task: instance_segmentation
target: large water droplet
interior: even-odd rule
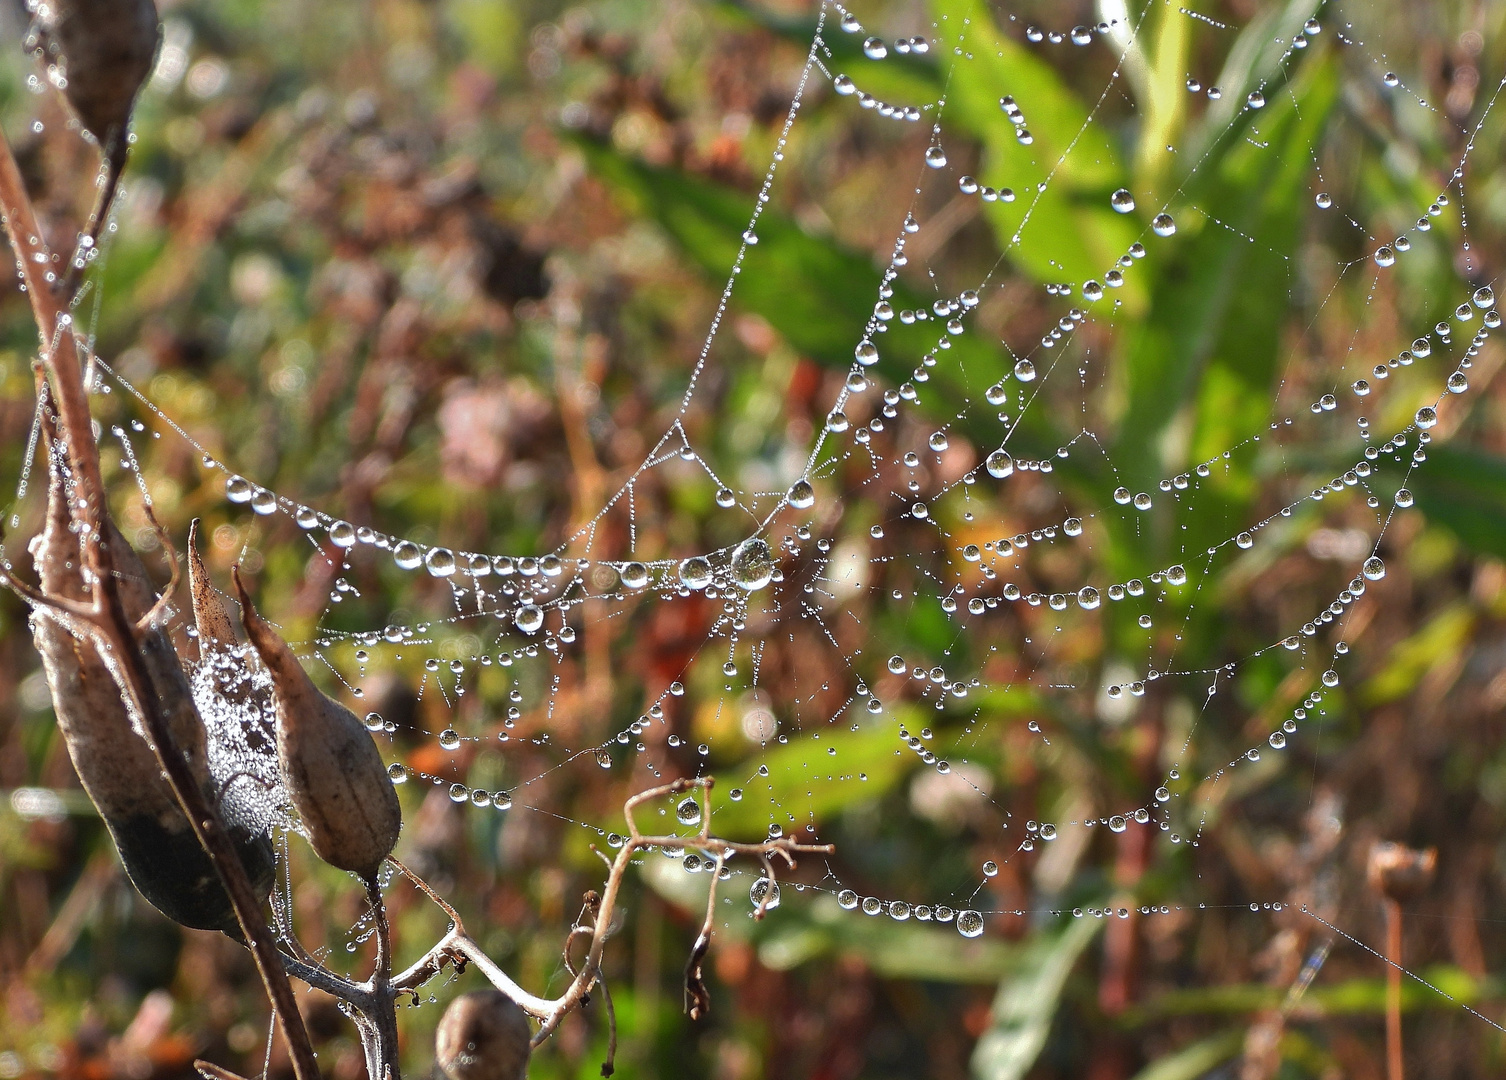
[[[641,589],[647,585],[649,578],[648,568],[642,562],[632,561],[623,565],[620,570],[620,577],[625,586],[632,589]]]
[[[233,475],[226,480],[226,496],[232,503],[246,503],[251,500],[255,492],[255,487],[245,478],[238,475]]]
[[[699,825],[702,817],[702,810],[699,802],[694,796],[688,796],[676,806],[676,818],[682,825],[691,826]]]
[[[1383,245],[1378,248],[1374,254],[1374,260],[1377,265],[1383,268],[1393,265],[1395,261],[1395,254],[1392,248],[1388,245]]]
[[[925,161],[926,165],[933,169],[941,169],[947,164],[947,160],[944,150],[939,146],[930,146],[925,153]]]
[[[447,577],[454,574],[456,567],[455,559],[452,550],[445,548],[437,547],[431,549],[426,553],[424,561],[428,573],[436,577]]]
[[[1414,420],[1417,426],[1422,429],[1429,429],[1435,426],[1437,422],[1437,415],[1435,409],[1429,406],[1425,406],[1417,410]]]
[[[422,550],[414,543],[405,540],[399,542],[393,549],[393,560],[400,569],[411,570],[419,566],[423,560]]]
[[[1469,386],[1467,377],[1461,372],[1457,371],[1449,375],[1446,385],[1448,390],[1452,393],[1461,394],[1467,391]]]
[[[329,533],[331,542],[342,548],[351,548],[356,542],[357,536],[355,527],[346,521],[336,521],[330,526]]]
[[[761,589],[769,584],[773,576],[774,562],[769,545],[761,538],[754,537],[743,541],[734,551],[731,561],[731,570],[734,581],[743,589],[751,592]]]
[[[1152,229],[1155,234],[1162,237],[1168,237],[1174,235],[1176,231],[1176,224],[1171,215],[1163,212],[1155,216],[1152,222]]]
[[[1372,556],[1363,563],[1362,573],[1364,577],[1370,580],[1378,580],[1384,578],[1386,571],[1385,563],[1377,556]]]
[[[1410,508],[1414,503],[1414,497],[1411,491],[1403,486],[1396,493],[1394,499],[1396,506],[1403,508]]]
[[[750,889],[750,900],[756,908],[761,904],[767,910],[775,908],[780,904],[780,889],[778,885],[772,882],[767,878],[759,878]]]
[[[795,509],[806,509],[812,506],[815,500],[813,488],[807,480],[802,479],[795,482],[788,491],[788,503]]]
[[[535,634],[541,629],[543,622],[543,610],[535,604],[527,604],[520,607],[514,615],[514,622],[518,629],[528,634]]]
[[[1002,479],[1011,475],[1014,470],[1014,463],[1012,457],[1005,451],[1001,449],[991,453],[986,460],[986,468],[990,475],[996,478]]]
[[[694,556],[683,561],[679,567],[679,576],[682,583],[689,588],[696,590],[703,589],[710,585],[712,578],[712,567],[708,560],[701,556]]]
[[[868,58],[876,60],[884,59],[888,52],[887,46],[881,38],[870,36],[863,43],[863,52]]]
[[[978,912],[970,909],[961,911],[956,914],[956,926],[958,933],[967,938],[976,938],[984,932],[984,917]]]
[[[1135,201],[1133,195],[1126,189],[1122,188],[1115,191],[1111,196],[1110,203],[1112,208],[1118,213],[1125,214],[1132,212],[1135,208]]]

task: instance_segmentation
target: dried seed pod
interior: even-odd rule
[[[188,551],[189,580],[194,621],[199,637],[201,652],[208,646],[230,647],[237,644],[234,625],[228,610],[210,581],[207,570],[198,552],[199,519],[195,518],[190,524]]]
[[[456,998],[447,1008],[436,1030],[436,1062],[448,1080],[524,1080],[531,1051],[531,1030],[526,1013],[516,1002],[498,990],[490,989],[466,993]]]
[[[38,6],[39,42],[48,61],[57,68],[56,81],[80,122],[107,150],[113,142],[124,143],[123,136],[138,92],[151,72],[158,43],[158,16],[152,0],[50,0]]]
[[[175,921],[191,927],[239,933],[233,909],[214,868],[183,813],[146,739],[135,729],[117,683],[90,636],[81,630],[77,636],[49,609],[37,609],[31,617],[34,641],[42,659],[60,730],[80,781],[106,823],[131,882],[150,903]],[[46,596],[86,599],[80,546],[69,515],[65,465],[49,445],[50,483],[46,525],[29,547]],[[174,737],[185,749],[207,795],[211,793],[203,728],[165,633],[154,629],[143,640],[153,681],[169,710]],[[231,823],[231,836],[259,898],[269,894],[274,878],[274,851],[267,834]],[[106,532],[117,538],[110,555],[126,563],[130,581],[145,583],[144,569],[112,525]],[[124,588],[126,604],[150,607],[150,594]]]
[[[1425,891],[1432,882],[1436,869],[1438,854],[1436,848],[1412,849],[1398,843],[1379,841],[1372,844],[1367,863],[1367,878],[1371,887],[1388,899],[1401,902],[1413,899]]]
[[[356,715],[318,690],[288,645],[256,612],[237,572],[233,573],[242,607],[242,620],[251,641],[271,674],[276,712],[276,734],[280,771],[291,801],[300,816],[312,848],[327,863],[370,879],[397,842],[401,826],[401,811],[397,796],[375,743]]]

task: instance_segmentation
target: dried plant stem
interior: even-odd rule
[[[71,316],[63,309],[63,294],[35,270],[54,265],[8,142],[0,132],[0,212],[19,262],[40,336],[41,355],[50,376],[69,460],[77,481],[82,504],[74,510],[85,526],[84,557],[94,597],[89,626],[114,660],[118,679],[145,725],[154,752],[199,841],[210,858],[233,905],[244,939],[248,942],[287,1043],[297,1080],[320,1080],[313,1049],[260,904],[218,812],[202,792],[188,764],[172,740],[163,709],[118,590],[110,550],[100,542],[107,511],[93,427]]]
[[[600,978],[601,961],[622,883],[635,854],[645,849],[675,847],[700,851],[716,858],[717,870],[734,854],[760,859],[771,882],[754,916],[762,917],[775,883],[771,854],[778,854],[792,866],[797,853],[830,854],[833,846],[801,844],[786,836],[757,843],[738,843],[710,836],[709,790],[714,779],[706,777],[693,780],[680,780],[639,793],[626,800],[624,811],[630,834],[610,865],[585,959],[567,989],[555,999],[541,998],[526,991],[499,968],[466,932],[463,921],[448,903],[396,860],[390,860],[442,907],[454,923],[448,933],[418,961],[392,979],[395,990],[413,990],[440,972],[446,963],[473,963],[491,983],[542,1023],[532,1040],[535,1047],[549,1037],[567,1014],[582,1005],[586,996]],[[701,831],[693,837],[650,835],[639,832],[633,810],[647,801],[692,790],[702,793]],[[703,953],[709,938],[718,874],[712,874],[707,920],[696,946]]]
[[[1386,926],[1386,957],[1390,962],[1387,969],[1386,1004],[1386,1035],[1388,1080],[1404,1080],[1404,1066],[1401,1021],[1402,932],[1403,914],[1398,899],[1386,897],[1384,903]]]

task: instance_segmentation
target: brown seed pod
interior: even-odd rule
[[[526,1013],[516,1002],[498,990],[489,989],[465,993],[454,1000],[447,1008],[436,1030],[436,1062],[448,1080],[524,1080],[531,1051],[531,1030]]]
[[[198,552],[199,519],[195,517],[190,524],[188,551],[189,580],[193,615],[202,653],[206,647],[233,647],[237,642],[233,622],[228,610],[210,581],[207,570]]]
[[[108,150],[113,142],[121,142],[138,92],[151,72],[158,43],[158,16],[152,0],[50,0],[38,6],[39,42],[49,63],[57,66],[60,89],[82,125]]]
[[[128,875],[140,893],[164,914],[185,926],[238,933],[234,911],[214,868],[183,813],[147,741],[133,726],[119,687],[91,637],[82,629],[77,637],[51,610],[37,609],[31,616],[34,641],[42,659],[60,730],[79,779],[107,825]],[[29,547],[46,596],[86,599],[79,539],[71,528],[64,466],[49,446],[50,480],[47,521]],[[206,793],[210,793],[204,730],[170,645],[161,629],[146,633],[143,643],[158,693],[169,708],[175,738],[185,749]],[[266,897],[274,880],[274,852],[268,836],[232,822],[231,834],[258,897]],[[107,532],[118,538],[110,553],[126,566],[130,588],[122,587],[127,605],[150,607],[151,595],[137,587],[146,581],[144,569],[112,525]]]
[[[328,863],[371,879],[394,846],[401,828],[401,811],[397,796],[375,743],[356,715],[318,690],[282,637],[256,613],[237,571],[233,571],[247,634],[271,674],[276,712],[276,736],[280,769],[285,787],[316,853]]]

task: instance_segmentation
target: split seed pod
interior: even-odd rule
[[[199,518],[194,518],[190,524],[188,547],[188,572],[193,616],[199,639],[201,655],[214,648],[233,648],[237,643],[234,625],[228,610],[210,581],[207,570],[198,551]]]
[[[73,633],[51,609],[37,608],[30,616],[34,640],[42,660],[60,730],[80,781],[103,818],[130,879],[140,893],[166,916],[189,927],[239,933],[234,911],[210,859],[200,845],[148,743],[134,725],[119,686],[88,632]],[[45,527],[29,546],[45,596],[86,600],[80,542],[71,525],[64,466],[49,439],[49,498]],[[153,627],[138,636],[176,745],[186,756],[206,795],[212,795],[203,725],[165,631]],[[107,524],[106,535],[124,605],[139,617],[155,602],[143,566],[112,524]],[[231,836],[259,899],[268,896],[274,879],[274,850],[266,834],[230,822]]]
[[[291,801],[300,816],[312,848],[325,862],[371,879],[398,840],[402,814],[397,795],[372,737],[355,714],[317,689],[288,645],[254,609],[237,571],[234,576],[242,607],[242,620],[251,642],[271,674],[276,712],[276,737],[280,770]]]
[[[447,1008],[436,1031],[436,1058],[438,1066],[449,1080],[524,1080],[531,1051],[531,1031],[526,1013],[516,1002],[498,990],[489,989],[466,993],[456,998]]]

